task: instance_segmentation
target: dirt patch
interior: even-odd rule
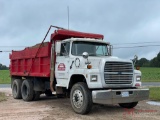
[[[147,104],[146,101],[140,102],[139,103],[135,108],[136,109],[124,109],[120,107],[117,105],[94,105],[90,114],[86,115],[81,115],[74,113],[71,107],[69,99],[63,98],[65,99],[57,99],[56,97],[52,97],[48,98],[43,95],[41,97],[39,101],[29,102],[25,102],[22,100],[16,100],[12,98],[11,89],[5,88],[1,89],[0,88],[0,92],[5,92],[7,96],[7,101],[4,101],[0,103],[0,120],[19,120],[23,119],[24,120],[31,120],[29,119],[38,120],[107,120],[120,120],[124,119],[129,120],[141,120],[143,119],[148,120],[152,119],[153,120],[159,120],[160,118],[160,107]]]

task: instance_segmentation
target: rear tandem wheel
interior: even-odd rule
[[[21,88],[22,97],[24,101],[32,101],[34,98],[34,93],[32,80],[29,80],[27,79],[23,81]]]
[[[14,81],[13,79],[12,88],[12,94],[14,99],[21,99],[22,98],[21,91],[22,80],[20,79],[15,79]]]

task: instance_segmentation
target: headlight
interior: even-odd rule
[[[98,75],[91,75],[90,80],[92,82],[96,82],[98,77],[96,76]]]
[[[141,81],[141,76],[136,76],[136,81]]]

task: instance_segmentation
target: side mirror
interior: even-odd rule
[[[61,43],[62,42],[58,41],[57,40],[55,48],[55,52],[58,54],[60,54],[61,50],[60,52],[61,48]]]
[[[89,54],[87,52],[83,52],[82,56],[83,56],[84,59],[87,59],[87,62],[86,60],[85,64],[89,64],[87,65],[91,64],[91,63],[88,59]]]
[[[136,55],[135,54],[133,61],[134,66],[136,62],[138,60],[138,56]]]
[[[136,54],[134,57],[134,60],[138,61],[136,60],[138,60],[138,56]]]
[[[82,56],[84,57],[82,58],[88,59],[89,54],[87,52],[83,52]]]

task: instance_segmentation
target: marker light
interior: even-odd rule
[[[140,70],[140,69],[139,65],[137,68],[136,66],[136,70]]]
[[[136,83],[135,86],[139,87],[141,85],[138,83]]]
[[[92,67],[92,65],[88,64],[87,67],[89,69],[93,68]]]

